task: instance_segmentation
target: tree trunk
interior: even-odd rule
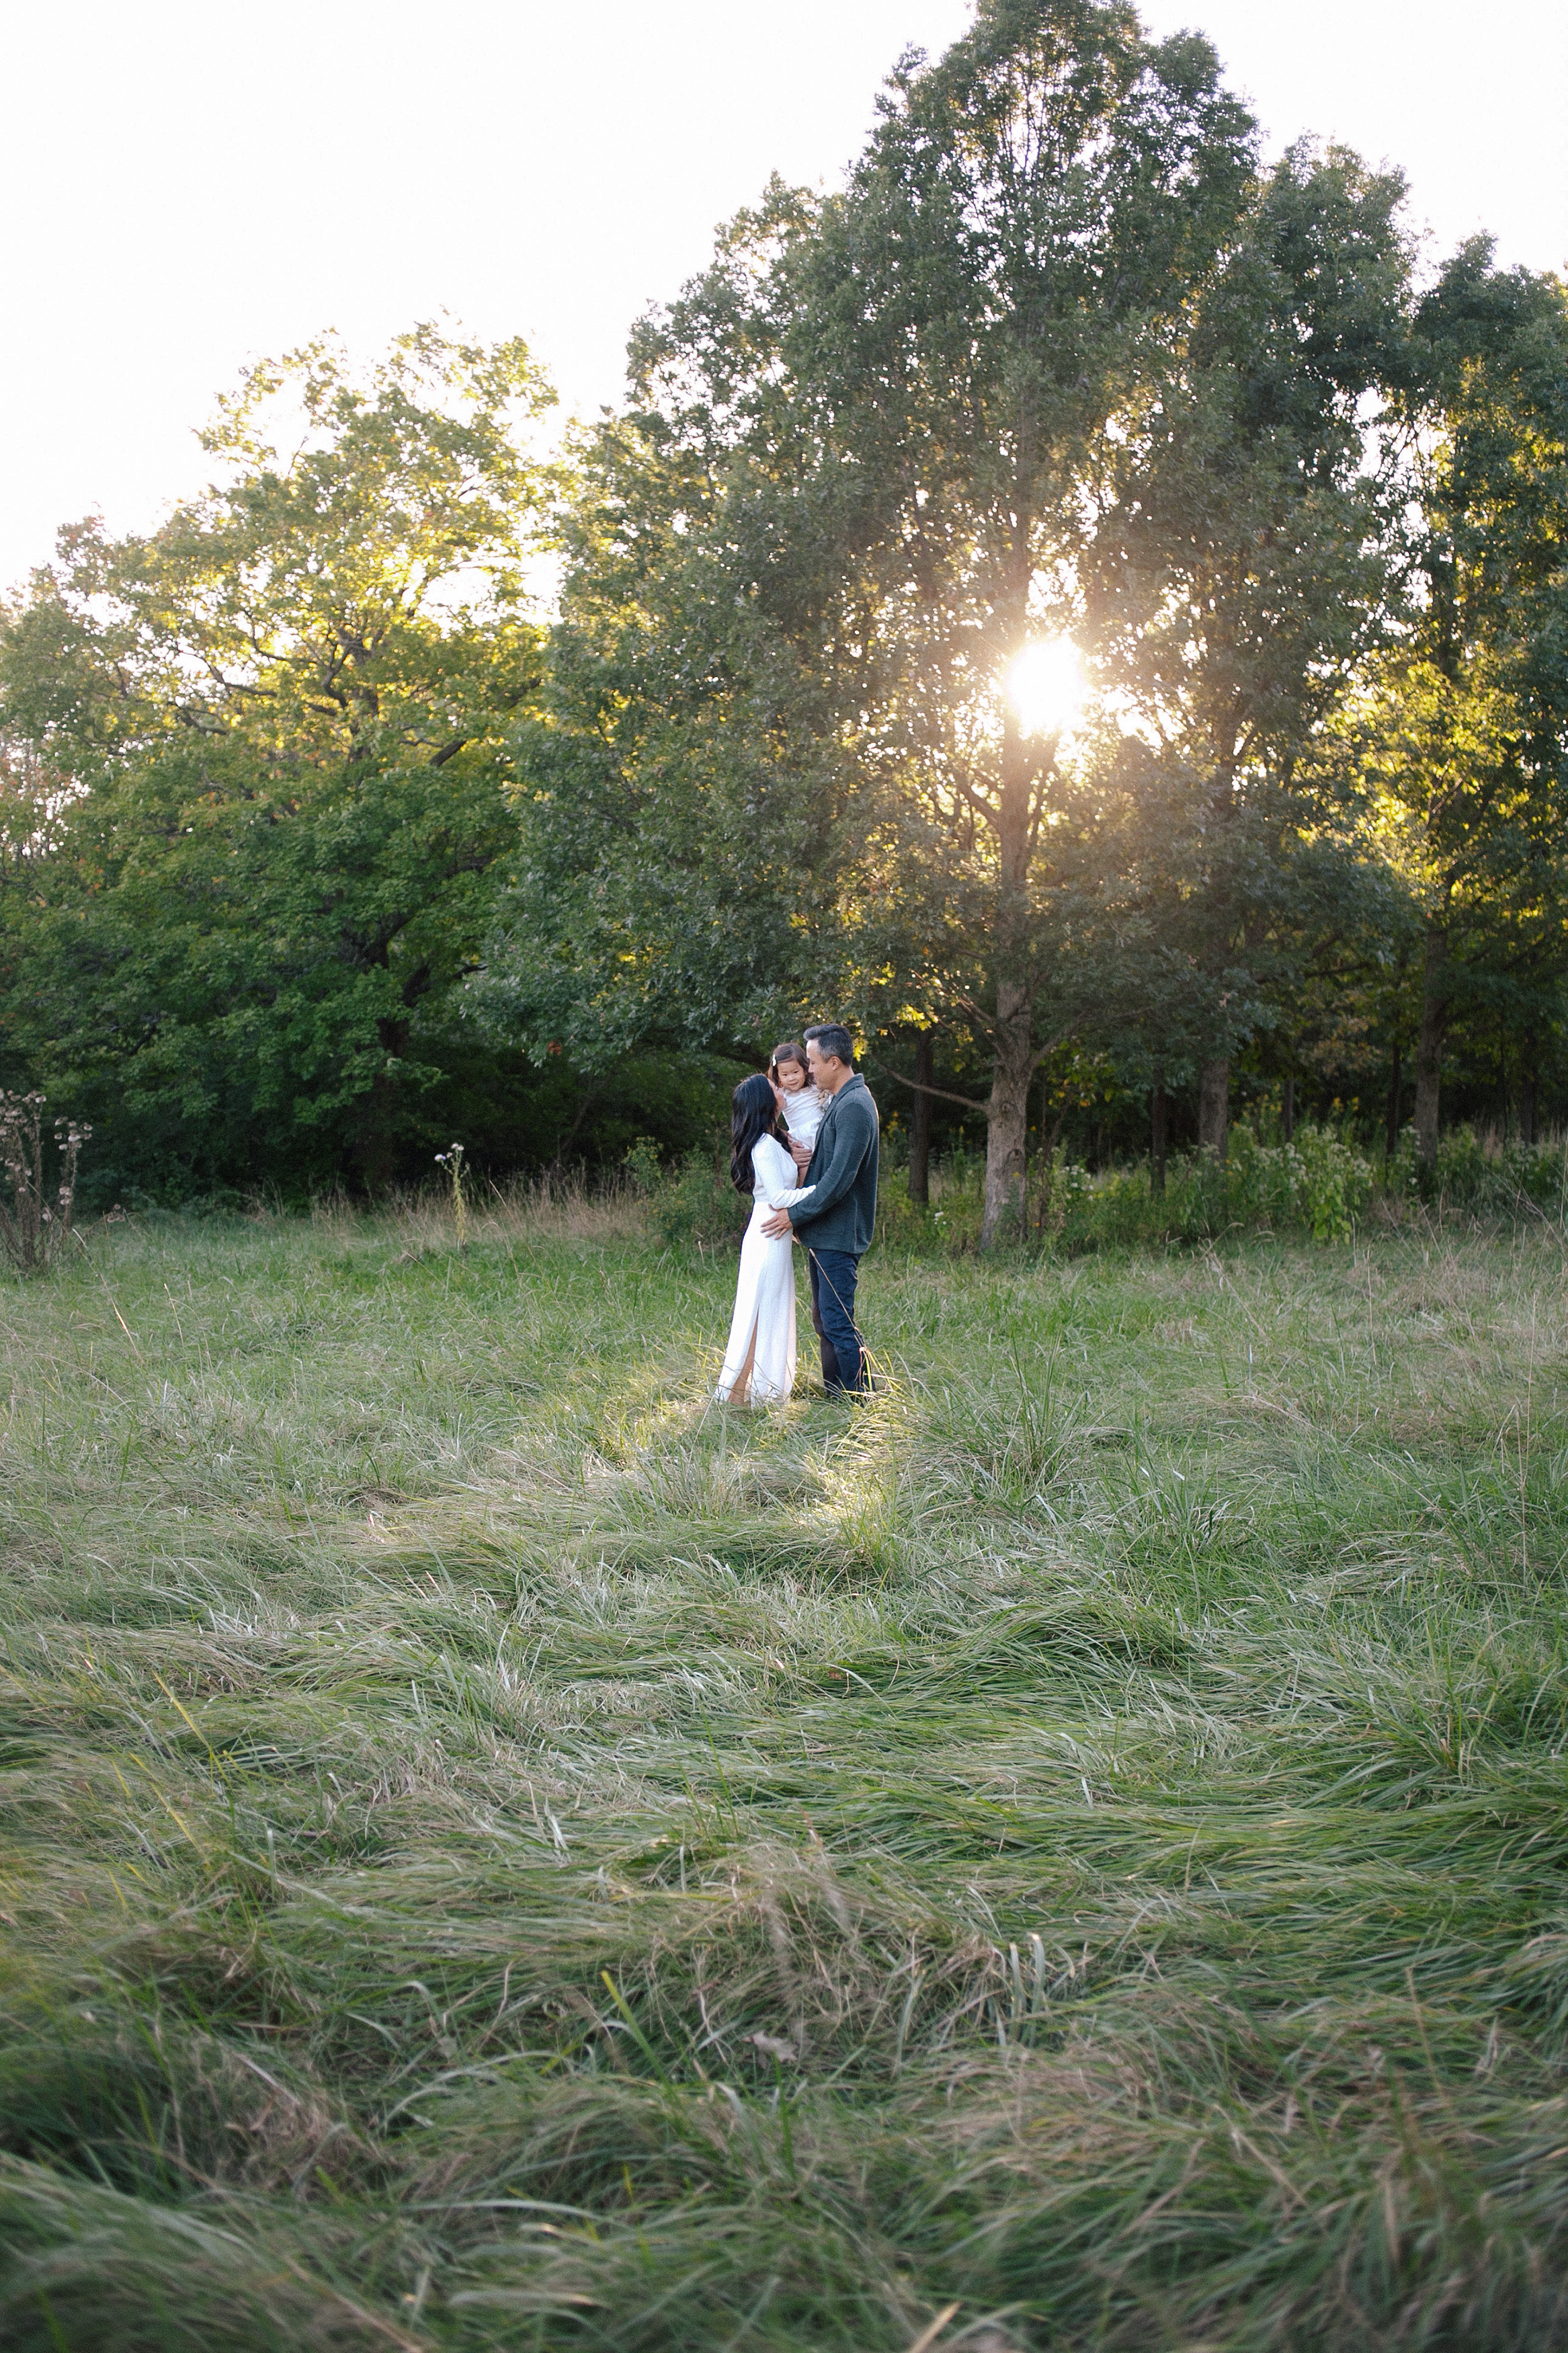
[[[1039,776],[1039,756],[1023,741],[1016,714],[1009,706],[1004,713],[997,836],[999,892],[994,924],[996,960],[994,1055],[988,1110],[987,1153],[980,1248],[994,1247],[1009,1210],[1021,1214],[1026,1164],[1028,1102],[1034,1072],[1035,986],[1029,976],[1029,875],[1032,854],[1031,791]],[[1019,609],[1016,616],[1022,637],[1028,576],[1020,541]]]
[[[1163,1072],[1155,1078],[1151,1103],[1152,1134],[1152,1190],[1156,1195],[1163,1195],[1165,1189],[1168,1130],[1168,1103]]]
[[[1282,1083],[1281,1129],[1283,1141],[1288,1145],[1293,1139],[1295,1118],[1295,1084],[1293,1073],[1287,1073]]]
[[[1200,1070],[1199,1149],[1212,1149],[1222,1162],[1226,1158],[1228,1124],[1228,1060],[1213,1060],[1203,1062]]]
[[[1417,1156],[1423,1166],[1434,1167],[1437,1150],[1440,1076],[1449,1003],[1447,988],[1447,935],[1445,924],[1430,921],[1426,932],[1420,1032],[1416,1058],[1415,1119]]]
[[[1026,991],[1006,981],[998,986],[995,1055],[988,1111],[987,1155],[980,1247],[984,1250],[993,1246],[1006,1213],[1019,1203],[1024,1177],[1028,1097],[1033,1072],[1033,1008]]]
[[[1385,1157],[1392,1162],[1397,1150],[1399,1125],[1399,1113],[1403,1083],[1401,1042],[1396,1033],[1393,1043],[1391,1077],[1386,1107],[1385,1134]]]
[[[916,1092],[910,1114],[908,1187],[910,1202],[923,1208],[929,1205],[929,1177],[933,1102],[930,1092]],[[934,1049],[931,1032],[921,1032],[915,1042],[914,1056],[917,1090],[933,1085]]]

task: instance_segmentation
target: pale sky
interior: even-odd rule
[[[79,0],[69,7],[8,3],[0,87],[0,194],[8,339],[0,393],[6,463],[0,483],[0,590],[48,556],[57,525],[98,509],[114,530],[143,529],[205,475],[192,433],[249,358],[278,353],[331,326],[368,354],[401,328],[444,311],[482,336],[524,332],[572,407],[616,401],[626,329],[649,301],[669,296],[705,259],[714,225],[757,195],[773,169],[795,181],[832,183],[866,135],[879,80],[906,44],[939,51],[970,21],[966,0],[800,0],[766,9],[742,0],[603,0],[592,10],[537,0]],[[1438,250],[1486,227],[1506,261],[1560,270],[1568,263],[1568,8],[1563,0],[1145,0],[1151,29],[1203,28],[1264,122],[1271,153],[1308,130],[1401,164]]]

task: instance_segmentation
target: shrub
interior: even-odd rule
[[[1371,1164],[1329,1127],[1301,1126],[1289,1145],[1260,1145],[1247,1126],[1233,1129],[1225,1164],[1207,1152],[1174,1157],[1168,1166],[1164,1193],[1155,1194],[1147,1163],[1097,1177],[1071,1164],[1053,1163],[1048,1194],[1041,1210],[1041,1229],[1068,1253],[1110,1245],[1203,1241],[1230,1230],[1300,1229],[1321,1241],[1346,1239],[1372,1195],[1374,1176]]]
[[[1058,1149],[1031,1168],[1026,1216],[1029,1240],[1071,1255],[1100,1248],[1198,1243],[1235,1231],[1296,1230],[1322,1242],[1347,1239],[1374,1191],[1373,1165],[1331,1127],[1301,1126],[1289,1145],[1260,1145],[1248,1126],[1233,1129],[1226,1163],[1201,1152],[1172,1158],[1163,1194],[1155,1194],[1147,1163],[1096,1175]],[[909,1198],[907,1166],[885,1167],[879,1186],[877,1245],[920,1256],[960,1256],[977,1247],[983,1210],[984,1159],[960,1148],[931,1172],[931,1206],[921,1209]],[[747,1203],[733,1191],[721,1151],[690,1154],[675,1177],[649,1183],[651,1229],[667,1246],[721,1247],[737,1245],[748,1215]]]
[[[657,1139],[645,1135],[637,1135],[633,1140],[620,1162],[624,1181],[638,1198],[646,1198],[658,1189],[664,1172]]]
[[[727,1153],[706,1148],[689,1153],[678,1173],[651,1194],[649,1212],[651,1229],[666,1246],[738,1247],[750,1214],[751,1202],[735,1190],[730,1179]]]
[[[910,1199],[907,1165],[896,1165],[890,1169],[884,1166],[879,1176],[876,1230],[877,1246],[917,1256],[945,1256],[964,1241],[954,1240],[955,1226],[966,1240],[970,1221],[968,1198],[943,1187],[940,1172],[932,1170],[931,1206],[918,1206]],[[974,1194],[974,1228],[978,1226],[978,1193]]]
[[[1568,1187],[1568,1154],[1560,1139],[1531,1144],[1502,1136],[1494,1129],[1479,1134],[1468,1124],[1440,1134],[1434,1168],[1424,1171],[1416,1156],[1414,1127],[1405,1129],[1386,1174],[1390,1192],[1408,1198],[1436,1199],[1453,1206],[1496,1211],[1518,1210],[1522,1199],[1560,1217]]]
[[[60,1117],[53,1123],[58,1181],[53,1204],[47,1198],[44,1174],[45,1146],[42,1115],[46,1099],[42,1093],[10,1093],[0,1090],[0,1163],[12,1197],[8,1205],[0,1197],[0,1244],[18,1272],[47,1272],[69,1242],[80,1150],[92,1133],[90,1127]]]

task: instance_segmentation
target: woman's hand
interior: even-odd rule
[[[788,1147],[799,1171],[804,1174],[809,1166],[814,1154],[814,1146],[791,1137]]]

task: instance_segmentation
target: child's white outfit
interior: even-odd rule
[[[814,1148],[817,1133],[827,1106],[827,1100],[815,1084],[809,1084],[792,1093],[784,1092],[784,1115],[791,1140]]]

